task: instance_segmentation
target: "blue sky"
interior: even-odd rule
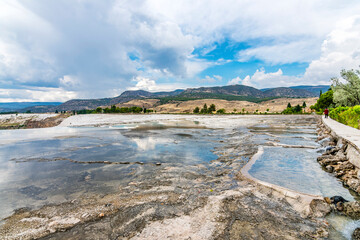
[[[259,0],[196,0],[169,1],[165,0],[86,0],[61,0],[57,1],[39,0],[1,0],[0,5],[0,102],[23,101],[64,101],[74,98],[95,98],[116,96],[127,90],[143,89],[150,91],[161,91],[192,87],[242,84],[260,88],[285,86],[330,84],[330,79],[339,75],[341,69],[360,68],[360,2],[356,0],[343,1],[337,0],[281,0],[277,1]]]

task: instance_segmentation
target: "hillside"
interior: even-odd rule
[[[270,113],[281,112],[286,108],[289,102],[292,106],[301,105],[306,102],[307,106],[306,110],[309,110],[308,106],[315,104],[318,98],[279,98],[276,99],[265,101],[258,103],[246,101],[230,101],[219,99],[202,99],[179,102],[160,104],[157,99],[153,99],[133,100],[129,102],[116,105],[119,107],[125,107],[134,106],[150,108],[154,110],[158,113],[192,113],[196,107],[202,108],[204,104],[210,105],[215,103],[216,109],[224,108],[228,113],[234,112],[234,108],[238,112],[245,112],[254,113],[257,109],[259,113],[260,112],[266,112]]]
[[[289,97],[293,98],[306,97],[315,97],[319,95],[314,94],[314,93],[304,89],[295,89],[284,87],[278,87],[280,88],[275,88],[267,90],[262,92],[263,93],[263,97],[271,98],[272,97]]]
[[[29,111],[34,112],[48,112],[73,110],[92,109],[101,106],[109,106],[128,102],[137,99],[159,99],[159,105],[169,103],[183,101],[189,101],[199,99],[222,99],[230,101],[245,101],[257,103],[264,101],[282,97],[293,98],[302,98],[317,97],[318,95],[317,90],[324,88],[324,86],[297,86],[288,88],[283,87],[261,90],[252,87],[241,85],[231,85],[229,86],[208,87],[192,88],[184,90],[177,90],[169,92],[150,92],[142,90],[132,91],[126,91],[114,98],[90,99],[74,99],[57,106],[43,106],[29,107],[21,110],[21,112]]]

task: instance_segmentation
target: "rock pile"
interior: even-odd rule
[[[331,134],[321,122],[318,130],[319,137],[318,138],[318,142],[324,147],[325,151],[322,155],[317,158],[317,160],[321,166],[323,166],[324,170],[328,172],[333,173],[337,178],[341,179],[344,185],[354,191],[360,194],[360,173],[359,169],[355,166],[348,160],[347,153],[348,143],[342,141],[341,139],[339,140],[331,135]]]

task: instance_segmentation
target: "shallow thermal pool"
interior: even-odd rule
[[[317,136],[315,131],[314,126],[307,126],[294,124],[291,129],[285,126],[275,128],[270,126],[256,127],[252,129],[258,139],[262,139],[263,149],[263,154],[258,158],[249,171],[251,175],[260,180],[268,182],[297,191],[305,193],[330,197],[336,195],[340,195],[349,200],[355,200],[347,189],[342,186],[342,183],[333,176],[323,170],[316,160],[320,155],[319,150],[321,146],[315,142]]]
[[[249,170],[250,174],[257,179],[300,192],[305,193],[329,197],[339,195],[350,201],[353,201],[358,198],[342,185],[340,181],[329,173],[325,172],[316,160],[320,154],[321,146],[315,142],[317,136],[315,130],[314,125],[303,125],[294,123],[290,127],[285,125],[279,126],[264,125],[251,128],[251,132],[255,134],[253,138],[255,142],[262,146],[263,152]],[[340,216],[332,213],[327,219],[331,225],[330,239],[351,239],[351,235],[355,228],[360,227],[360,221],[356,221],[344,216]]]
[[[205,163],[218,158],[212,151],[215,147],[220,145],[219,138],[221,131],[202,128],[198,128],[196,123],[192,123],[191,127],[182,128],[178,126],[167,128],[160,124],[151,123],[144,125],[129,125],[98,127],[61,127],[38,129],[16,130],[2,130],[0,133],[2,137],[0,143],[0,219],[11,214],[14,209],[25,207],[36,208],[46,204],[67,201],[86,194],[103,194],[114,192],[122,182],[130,181],[134,170],[141,167],[153,167],[157,164],[179,164],[183,165]],[[99,163],[88,164],[96,161],[107,161],[107,164]],[[123,164],[108,164],[108,162],[121,163]]]

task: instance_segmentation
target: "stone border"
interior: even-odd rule
[[[337,139],[338,139],[338,143],[344,144],[344,143],[348,144],[348,146],[346,150],[346,154],[347,158],[355,167],[360,168],[360,151],[359,147],[348,138],[344,137],[345,136],[340,136],[339,131],[340,133],[341,129],[334,129],[328,124],[326,122],[324,117],[322,117],[321,120],[323,124],[330,132],[331,136],[332,136]],[[344,125],[344,127],[348,128],[352,128],[351,127]],[[355,129],[354,128],[354,132],[360,130]],[[334,122],[336,120],[330,119]],[[336,122],[337,123],[343,125],[343,124]]]
[[[285,198],[289,204],[291,204],[294,209],[304,216],[308,216],[313,212],[310,208],[310,203],[315,199],[323,200],[323,197],[319,195],[315,195],[303,193],[283,187],[260,180],[250,175],[249,171],[253,165],[254,165],[258,158],[262,155],[264,151],[262,146],[259,146],[257,153],[252,156],[250,160],[240,171],[241,175],[246,178],[249,182],[271,189],[272,193],[276,192]]]

